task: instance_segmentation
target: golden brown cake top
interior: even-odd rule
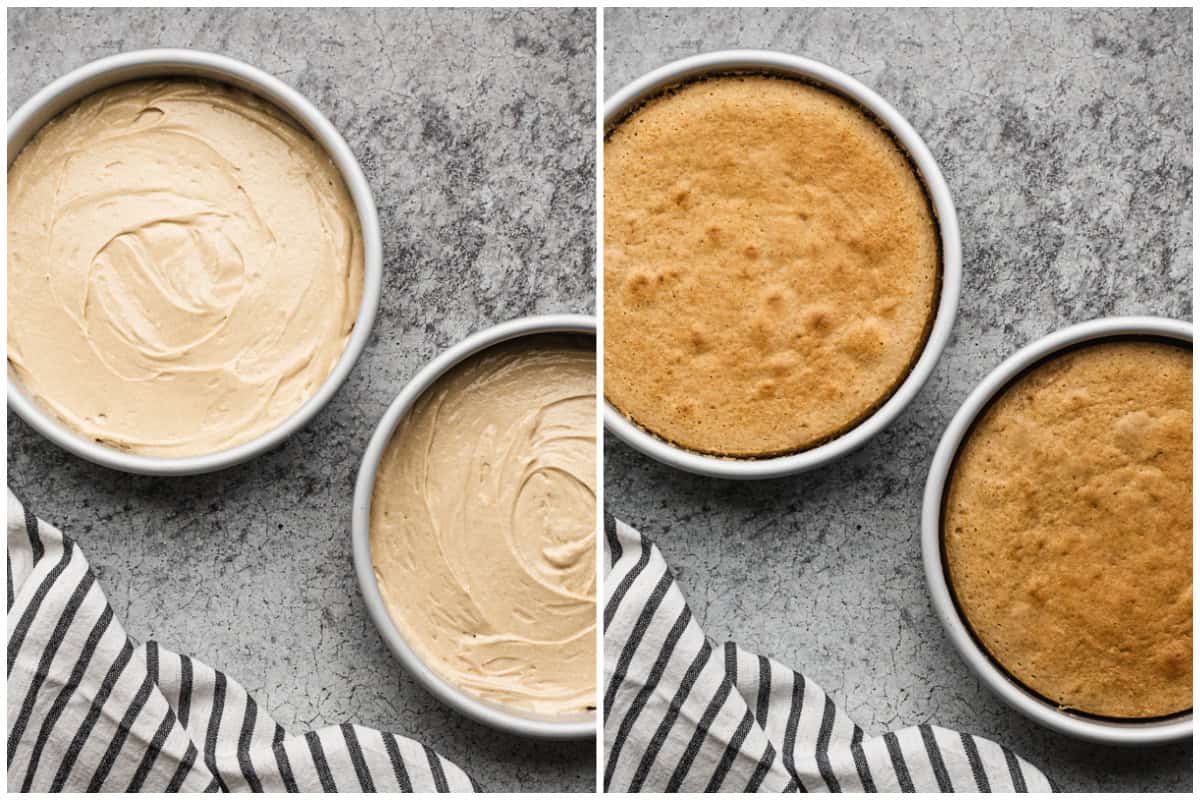
[[[668,441],[696,451],[735,457],[769,456],[810,448],[858,423],[894,392],[920,354],[936,302],[939,274],[938,238],[923,186],[894,140],[857,106],[835,94],[800,81],[763,76],[727,76],[696,81],[649,101],[613,130],[605,143],[605,392],[611,403],[638,424]]]
[[[949,486],[943,518],[944,547],[953,590],[969,624],[991,655],[1023,684],[1063,707],[1109,717],[1146,718],[1184,711],[1192,706],[1192,361],[1190,349],[1153,341],[1112,340],[1074,350],[1038,365],[1006,390],[980,419],[960,450]]]

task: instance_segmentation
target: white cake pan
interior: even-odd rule
[[[947,481],[960,446],[979,415],[985,411],[991,401],[1026,369],[1066,348],[1113,337],[1151,336],[1192,344],[1193,336],[1191,323],[1151,317],[1103,318],[1075,325],[1036,340],[1005,360],[973,390],[951,421],[940,442],[932,462],[924,494],[921,531],[924,568],[933,606],[951,641],[970,669],[1005,703],[1031,719],[1056,732],[1092,742],[1115,745],[1142,746],[1187,739],[1192,735],[1192,712],[1150,721],[1108,719],[1061,709],[1016,681],[991,658],[974,636],[959,611],[948,580],[942,554],[942,511]]]
[[[355,571],[369,615],[388,647],[407,672],[440,701],[477,722],[511,734],[539,739],[570,740],[595,738],[597,722],[595,713],[554,717],[526,713],[483,700],[444,680],[413,650],[391,619],[376,580],[369,542],[371,506],[378,467],[397,427],[416,402],[439,378],[461,362],[500,343],[524,337],[552,333],[580,333],[595,336],[596,324],[594,317],[565,314],[522,318],[503,323],[472,335],[443,353],[420,370],[393,401],[378,424],[368,444],[357,476],[352,511],[352,548]]]
[[[950,191],[930,151],[911,125],[889,104],[869,88],[843,72],[813,60],[771,51],[733,50],[703,54],[673,62],[639,78],[613,95],[605,104],[605,132],[609,132],[644,101],[687,81],[710,75],[737,73],[766,73],[796,78],[821,86],[847,98],[873,115],[896,139],[912,161],[926,189],[936,219],[941,251],[940,291],[933,324],[922,351],[906,378],[874,412],[839,436],[813,448],[786,455],[761,459],[739,459],[711,456],[677,446],[643,429],[606,401],[604,409],[605,427],[633,448],[667,465],[698,474],[727,479],[761,479],[783,476],[817,468],[858,449],[897,418],[928,379],[949,338],[957,307],[961,281],[961,249],[957,217]]]
[[[374,199],[366,179],[351,150],[332,124],[302,95],[273,76],[237,60],[222,55],[186,49],[153,49],[119,54],[91,62],[54,81],[29,99],[8,121],[8,165],[12,163],[24,146],[46,123],[78,101],[99,90],[130,80],[178,76],[216,80],[244,89],[276,105],[299,123],[324,147],[339,170],[357,210],[363,239],[364,266],[362,299],[354,329],[339,360],[313,396],[277,427],[250,441],[231,448],[200,456],[163,458],[126,452],[83,437],[26,395],[10,367],[8,377],[7,397],[9,407],[34,429],[61,448],[96,464],[130,473],[163,476],[200,474],[234,466],[280,445],[289,436],[304,426],[322,409],[345,380],[368,340],[376,315],[382,283],[382,244]]]

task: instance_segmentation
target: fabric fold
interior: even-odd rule
[[[605,530],[606,578],[604,661],[606,683],[604,788],[616,792],[732,791],[813,792],[997,792],[1054,791],[1048,777],[1008,749],[986,739],[925,724],[879,735],[868,735],[813,681],[772,659],[746,651],[734,643],[715,644],[706,637],[658,548],[630,527],[608,517]]]
[[[414,740],[351,724],[327,727],[301,735],[290,735],[263,711],[239,683],[218,670],[152,642],[135,644],[116,617],[84,555],[71,539],[26,511],[9,491],[8,508],[8,791],[288,791],[471,792],[480,789],[462,769]]]

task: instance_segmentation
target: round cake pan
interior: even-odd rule
[[[343,383],[367,342],[377,311],[382,281],[382,246],[375,204],[369,184],[348,145],[329,121],[301,94],[271,75],[234,59],[217,54],[185,49],[152,49],[119,54],[91,62],[54,81],[29,99],[8,121],[8,165],[42,126],[75,103],[94,92],[130,80],[161,77],[187,77],[213,79],[249,91],[284,110],[324,147],[340,172],[357,210],[363,241],[364,262],[362,299],[355,325],[343,353],[316,393],[277,427],[248,442],[221,451],[194,457],[161,458],[126,452],[83,437],[29,398],[9,368],[7,395],[9,406],[28,424],[59,447],[96,464],[131,473],[164,476],[200,474],[234,466],[280,445],[287,437],[307,424],[323,407]]]
[[[816,468],[857,449],[891,423],[912,400],[929,377],[949,337],[956,312],[961,280],[961,249],[957,217],[950,191],[930,151],[910,124],[884,99],[855,79],[827,65],[801,57],[769,51],[733,50],[697,55],[668,64],[628,84],[606,102],[604,111],[606,135],[644,101],[685,82],[710,75],[734,73],[762,73],[786,76],[817,84],[846,98],[868,111],[899,143],[911,159],[928,194],[937,223],[941,250],[941,269],[939,298],[932,326],[919,358],[897,389],[869,416],[837,437],[815,447],[792,454],[764,459],[723,458],[699,453],[674,445],[642,428],[606,401],[604,408],[605,427],[635,449],[665,464],[697,474],[730,479],[763,479],[793,474]]]
[[[954,647],[973,672],[1005,703],[1031,719],[1057,732],[1097,743],[1128,746],[1149,745],[1191,738],[1192,732],[1192,712],[1154,720],[1112,720],[1063,710],[1027,689],[1004,671],[981,646],[960,614],[949,585],[942,554],[941,517],[946,484],[958,449],[979,415],[988,407],[989,402],[1022,372],[1047,357],[1078,344],[1112,337],[1152,336],[1192,343],[1193,335],[1191,323],[1151,317],[1104,318],[1068,327],[1030,343],[1003,362],[973,390],[947,427],[933,459],[925,489],[922,512],[922,545],[924,568],[933,606]]]
[[[388,407],[370,439],[357,475],[352,512],[352,548],[355,571],[368,613],[392,653],[415,679],[439,700],[477,722],[511,734],[540,739],[571,740],[594,738],[597,724],[595,714],[550,717],[526,713],[483,700],[446,681],[433,671],[409,645],[390,617],[376,580],[370,551],[369,530],[372,498],[378,467],[396,428],[415,403],[439,378],[461,362],[500,343],[532,335],[552,333],[580,333],[595,336],[596,320],[589,316],[561,314],[522,318],[506,322],[474,334],[446,351],[422,368]]]

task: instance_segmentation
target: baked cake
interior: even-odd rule
[[[728,457],[766,457],[808,449],[853,427],[886,400],[907,375],[923,347],[937,302],[940,272],[938,236],[926,193],[905,153],[873,117],[839,95],[798,80],[760,75],[710,77],[683,85],[646,102],[612,130],[605,143],[605,391],[609,402],[641,427],[685,449]]]
[[[1043,361],[1007,388],[981,417],[960,448],[946,495],[943,523],[944,552],[953,592],[969,625],[991,656],[1022,684],[1062,707],[1111,718],[1149,718],[1188,710],[1192,704],[1192,361],[1190,349],[1161,341],[1123,339],[1092,344]]]

